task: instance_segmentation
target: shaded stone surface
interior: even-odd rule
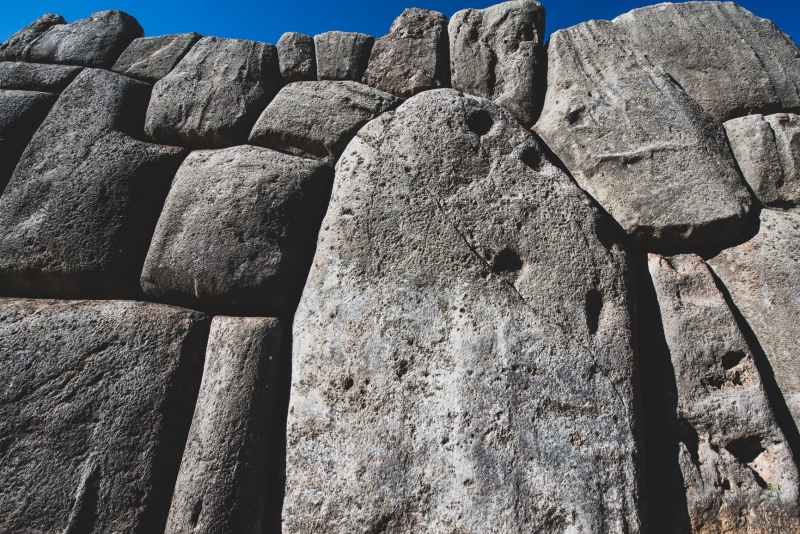
[[[593,21],[553,33],[549,43],[548,90],[542,114],[535,128],[572,173],[577,182],[609,212],[628,234],[632,244],[654,252],[689,251],[726,244],[737,238],[742,231],[752,202],[720,126],[685,92],[667,76],[635,54],[630,44],[611,22]]]
[[[426,532],[641,531],[637,426],[635,415],[631,282],[625,253],[605,220],[573,182],[544,156],[538,140],[507,111],[488,101],[445,89],[423,92],[363,127],[339,160],[333,195],[320,235],[315,260],[294,320],[292,386],[287,433],[287,480],[282,532]]]
[[[207,348],[202,382],[172,501],[166,534],[245,533],[268,532],[267,525],[274,527],[279,524],[280,474],[285,425],[285,394],[287,390],[290,331],[281,320],[270,318],[250,318],[217,316],[213,319]]]
[[[58,93],[62,92],[81,71],[83,67],[60,65],[34,64],[21,62],[0,62],[0,89],[9,89]]]
[[[374,37],[364,34],[352,32],[331,31],[314,36],[318,80],[342,80],[361,81],[368,64],[371,51],[375,41]]]
[[[276,48],[269,44],[251,41],[206,37],[197,42],[172,71],[155,84],[147,112],[145,132],[158,142],[200,148],[217,148],[246,143],[247,137],[259,115],[282,86]]]
[[[310,156],[334,164],[352,138],[364,124],[384,112],[396,107],[401,101],[392,95],[357,82],[347,81],[294,82],[283,88],[262,113],[249,137],[250,143],[301,156]]]
[[[168,74],[190,49],[202,36],[194,32],[188,33],[138,38],[132,41],[113,66],[112,70],[145,82],[153,84]]]
[[[136,298],[142,295],[138,280],[150,240],[171,181],[185,154],[184,149],[147,143],[136,139],[142,136],[142,124],[151,86],[105,70],[85,69],[60,97],[26,148],[0,201],[0,296],[72,298]]]
[[[141,284],[146,294],[153,299],[221,313],[244,315],[280,316],[292,312],[298,300],[314,253],[319,225],[327,206],[333,173],[331,168],[318,162],[248,145],[221,150],[192,152],[177,173],[153,237],[141,277]]]
[[[66,24],[66,21],[61,15],[46,13],[21,30],[17,32],[4,43],[0,44],[0,61],[18,61],[22,59],[25,48],[33,41],[54,25],[61,25]]]
[[[536,0],[515,0],[501,3],[482,10],[466,9],[453,14],[449,27],[451,79],[453,88],[478,96],[490,99],[510,110],[525,126],[531,126],[537,119],[546,91],[546,56],[541,45],[544,39],[545,17],[544,7]]]
[[[313,81],[317,79],[316,59],[314,39],[310,36],[294,32],[287,32],[282,35],[277,44],[277,48],[280,68],[283,79],[285,83],[305,81]]]
[[[55,533],[102,532],[134,533],[163,531],[201,377],[204,348],[208,331],[208,321],[201,313],[149,303],[114,301],[45,301],[0,299],[0,402],[0,475],[4,483],[0,498],[0,533],[41,532]]]
[[[447,18],[441,13],[417,8],[405,9],[393,23],[389,34],[375,41],[363,79],[365,84],[406,99],[422,91],[450,86],[448,23]]]

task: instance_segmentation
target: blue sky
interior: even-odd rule
[[[296,31],[312,35],[330,30],[358,31],[379,37],[387,33],[392,21],[407,7],[419,7],[442,12],[449,17],[455,12],[468,7],[483,8],[499,2],[474,0],[255,0],[27,0],[5,0],[0,19],[0,41],[4,41],[15,32],[45,12],[60,13],[68,22],[87,17],[94,12],[109,9],[119,9],[136,17],[148,35],[195,31],[204,35],[255,40],[276,43],[283,31]],[[547,33],[591,19],[608,19],[649,3],[623,0],[555,0],[551,2],[543,2],[547,11]],[[739,3],[759,16],[770,19],[796,41],[800,41],[800,0],[740,0]]]

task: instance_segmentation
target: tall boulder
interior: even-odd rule
[[[54,25],[65,25],[66,21],[61,15],[46,13],[24,28],[15,33],[9,40],[4,43],[0,44],[0,61],[18,61],[22,60],[24,51],[27,46]]]
[[[137,38],[128,46],[113,66],[112,70],[148,83],[154,84],[169,73],[202,36],[194,32],[179,34]]]
[[[285,83],[317,80],[316,57],[314,39],[310,36],[294,32],[287,32],[282,35],[277,44],[279,63],[282,76]]]
[[[374,37],[364,34],[352,32],[331,31],[314,36],[318,80],[338,80],[361,81],[368,64],[371,51],[375,41]]]

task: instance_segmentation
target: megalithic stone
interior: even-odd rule
[[[55,93],[61,93],[74,79],[80,73],[83,68],[78,66],[59,65],[37,64],[21,62],[0,62],[0,89],[9,89]]]
[[[281,73],[285,83],[304,81],[317,81],[317,75],[315,46],[313,37],[295,32],[286,32],[281,37],[276,45]]]
[[[370,54],[375,41],[373,37],[365,34],[353,32],[330,31],[314,36],[318,80],[347,80],[360,82],[368,65]]]
[[[155,83],[168,74],[202,36],[194,32],[179,34],[137,38],[128,46],[113,66],[112,70],[148,83]]]
[[[66,25],[66,20],[61,16],[56,14],[46,13],[24,28],[18,31],[4,43],[0,44],[0,61],[21,61],[24,50],[27,46],[51,27],[55,25]]]

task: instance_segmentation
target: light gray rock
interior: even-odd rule
[[[752,201],[720,126],[699,105],[665,74],[635,55],[630,44],[612,22],[593,21],[553,33],[549,43],[548,89],[543,110],[535,128],[571,172],[578,183],[608,211],[627,233],[633,245],[652,251],[691,251],[725,244],[737,238],[743,230]]]
[[[168,74],[202,36],[196,33],[185,33],[152,37],[141,37],[132,41],[113,66],[112,70],[145,82],[153,84]]]
[[[742,7],[731,2],[704,2],[663,3],[634,10],[614,19],[614,24],[626,33],[633,44],[654,63],[661,66],[695,99],[720,122],[751,113],[800,112],[800,51],[791,38],[779,30],[771,21],[758,17]]]
[[[515,0],[498,4],[482,10],[466,9],[454,14],[449,24],[451,77],[453,88],[475,95],[490,99],[510,110],[526,127],[534,124],[541,109],[546,90],[546,57],[542,44],[544,39],[545,17],[544,7],[536,0]]]
[[[90,18],[79,20],[70,24],[57,24],[52,26],[26,46],[22,55],[24,61],[38,63],[53,63],[110,69],[121,54],[133,40],[144,35],[144,31],[135,18],[121,11],[111,10],[94,13]]]
[[[247,137],[259,115],[282,86],[276,48],[269,44],[251,41],[206,37],[197,42],[172,71],[155,84],[147,112],[145,130],[155,141],[197,148],[217,148],[246,143]]]
[[[292,312],[298,301],[314,252],[317,234],[329,198],[333,172],[331,168],[313,160],[295,157],[259,147],[245,145],[222,150],[196,151],[189,156],[178,171],[158,222],[141,277],[141,284],[146,294],[156,300],[232,315],[284,316]]]
[[[28,45],[52,26],[66,24],[66,20],[62,16],[50,13],[46,13],[21,30],[16,33],[4,43],[0,44],[0,61],[18,61],[22,59],[23,52]]]
[[[0,497],[0,532],[55,533],[126,533],[163,532],[200,381],[209,320],[199,313],[156,304],[120,301],[46,301],[1,299],[0,304],[0,449],[0,474],[4,485]]]
[[[283,79],[285,83],[305,81],[313,81],[317,79],[316,59],[314,39],[310,36],[294,32],[287,32],[282,35],[277,44],[277,48],[280,68]]]
[[[201,386],[173,497],[165,534],[258,533],[269,531],[264,526],[279,524],[280,496],[278,492],[285,425],[285,398],[289,354],[290,332],[279,319],[216,316],[212,321]]]
[[[375,41],[373,37],[365,34],[350,32],[332,31],[314,36],[318,80],[342,80],[361,81],[368,64],[371,51]]]
[[[315,82],[295,82],[284,87],[262,113],[249,137],[250,143],[301,156],[318,158],[330,164],[334,164],[357,131],[370,120],[400,104],[400,100],[392,95],[357,82],[347,81],[319,81]]]
[[[450,86],[448,23],[447,18],[442,13],[416,8],[405,9],[393,23],[389,34],[375,41],[363,79],[365,84],[406,99],[422,91]]]
[[[658,421],[650,420],[650,424],[662,425],[658,450],[648,447],[647,454],[658,456],[649,462],[659,470],[647,474],[660,480],[662,495],[648,495],[650,506],[666,509],[656,523],[662,532],[680,532],[689,521],[691,532],[799,532],[800,528],[798,473],[788,444],[774,417],[751,351],[723,295],[717,288],[711,271],[699,256],[691,255],[665,257],[649,255],[649,268],[660,309],[666,348],[665,354],[648,354],[649,359],[661,359],[667,362],[659,383],[644,385],[662,389],[662,410]],[[684,502],[688,518],[675,511],[679,502]],[[674,394],[668,391],[674,383]]]
[[[442,88],[422,93],[363,127],[338,162],[333,196],[320,234],[315,260],[294,319],[292,381],[287,436],[287,480],[282,532],[640,532],[642,527],[631,314],[632,290],[627,258],[609,224],[572,180],[545,157],[538,140],[507,111],[489,101]]]
[[[150,144],[136,139],[142,137],[142,123],[151,87],[146,84],[106,70],[85,69],[60,97],[26,148],[0,201],[0,296],[72,298],[136,298],[142,296],[139,277],[150,240],[171,181],[186,152],[180,148]]]
[[[20,62],[0,62],[0,89],[7,89],[35,91],[54,93],[61,93],[81,71],[83,67],[60,65],[36,64]]]

